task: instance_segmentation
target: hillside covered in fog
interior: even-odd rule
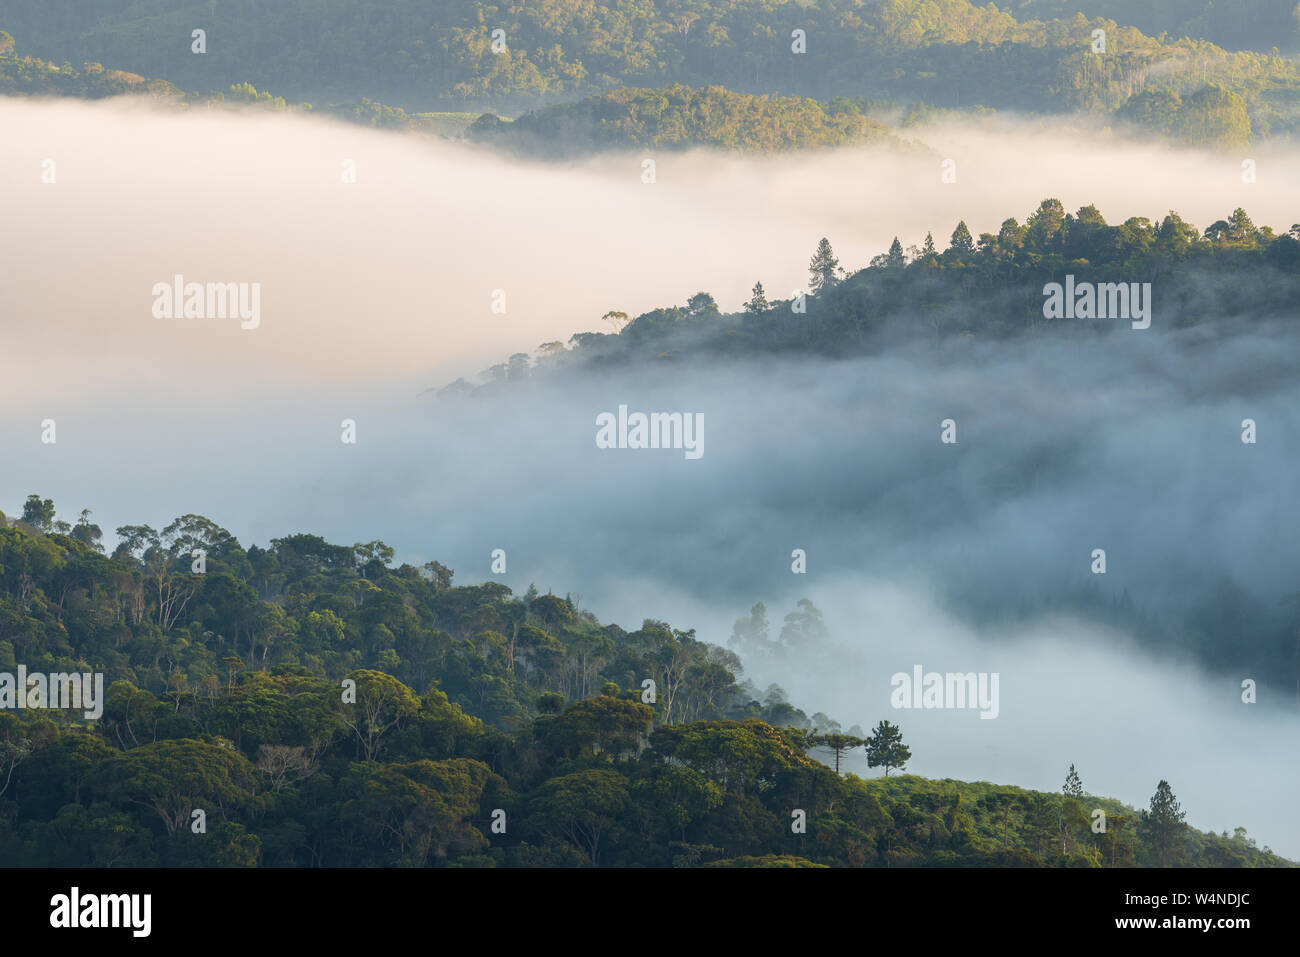
[[[712,866],[1257,867],[1299,859],[1300,553],[1294,467],[1300,448],[1300,154],[1300,64],[1294,0],[826,0],[629,0],[221,2],[0,2],[0,179],[5,185],[0,324],[7,355],[0,394],[0,863],[25,866]],[[103,689],[76,709],[51,702],[75,676]]]

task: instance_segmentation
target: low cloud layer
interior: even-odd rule
[[[639,155],[565,166],[518,163],[459,146],[294,118],[218,114],[162,115],[137,106],[0,101],[8,228],[0,238],[0,332],[9,348],[0,421],[0,506],[12,513],[30,491],[53,497],[65,518],[88,506],[104,529],[202,512],[250,543],[305,530],[342,543],[382,538],[412,564],[438,558],[467,582],[487,579],[492,548],[508,552],[507,584],[582,593],[583,606],[630,627],[652,616],[724,645],[733,621],[762,599],[775,623],[803,596],[820,606],[846,662],[750,668],[760,685],[779,680],[797,706],[852,724],[900,720],[924,775],[983,778],[1054,790],[1074,762],[1089,789],[1141,805],[1166,777],[1199,827],[1244,827],[1279,852],[1300,857],[1300,835],[1287,799],[1296,792],[1294,675],[1258,673],[1281,653],[1258,639],[1282,626],[1298,563],[1292,451],[1300,440],[1294,335],[1246,316],[1234,336],[1129,331],[1086,346],[1045,336],[997,345],[917,346],[850,361],[731,366],[659,365],[625,374],[525,383],[498,396],[439,402],[418,393],[511,354],[592,327],[607,308],[636,313],[707,289],[733,308],[759,277],[775,296],[800,285],[816,239],[827,234],[845,264],[862,264],[899,234],[906,245],[934,230],[941,243],[959,217],[980,233],[1054,195],[1071,209],[1093,201],[1113,221],[1175,209],[1202,227],[1244,204],[1257,222],[1287,228],[1300,207],[1300,183],[1280,181],[1281,157],[1258,156],[1259,183],[1241,184],[1238,159],[1171,152],[1100,136],[1020,127],[918,130],[935,157],[845,151],[757,160],[664,154],[653,187],[641,184]],[[888,676],[918,663],[937,671],[1000,672],[1002,705],[996,721],[968,712],[892,712]],[[153,318],[150,288],[179,272],[191,280],[262,282],[262,324]],[[619,408],[704,414],[703,453],[596,448],[596,417]],[[1078,594],[1131,603],[1165,628],[1161,641],[1079,616]],[[938,155],[957,158],[958,184],[940,185]],[[1239,682],[1260,680],[1260,704],[1241,705]],[[1107,575],[1089,573],[1092,549],[1107,549]],[[1240,443],[1241,419],[1258,421],[1259,442]],[[792,549],[807,550],[808,575],[790,573]],[[957,445],[938,441],[943,418],[957,420]],[[342,160],[356,159],[358,183],[339,183]],[[57,183],[40,183],[42,159],[56,159]],[[340,442],[341,420],[356,420],[357,444]],[[57,421],[57,444],[39,442],[45,418]],[[506,315],[489,311],[495,288],[507,290]]]
[[[532,164],[424,136],[383,133],[302,116],[216,111],[166,112],[140,102],[0,100],[6,147],[0,154],[8,229],[0,241],[6,276],[0,296],[6,341],[24,362],[3,388],[27,391],[61,376],[60,395],[93,395],[101,379],[210,378],[210,361],[252,378],[271,375],[354,382],[427,372],[433,381],[472,373],[510,353],[600,327],[599,317],[612,308],[633,315],[707,288],[725,308],[737,308],[757,278],[779,298],[807,283],[806,264],[820,236],[829,236],[846,268],[864,265],[897,235],[909,246],[931,231],[942,246],[959,218],[975,232],[994,231],[1008,215],[1024,219],[1043,197],[1058,196],[1069,210],[1093,202],[1115,223],[1136,214],[1157,218],[1173,207],[1202,227],[1244,204],[1258,222],[1286,230],[1300,208],[1300,182],[1288,174],[1285,154],[1257,154],[1258,183],[1241,182],[1241,157],[1173,151],[1082,127],[999,121],[989,126],[922,127],[910,132],[933,152],[852,149],[752,159],[699,152],[655,154],[656,183],[642,183],[642,153],[609,155],[574,164]],[[154,319],[151,288],[180,274],[190,281],[262,283],[262,323],[255,331],[227,321]],[[942,159],[955,161],[956,183],[940,182]],[[505,290],[506,314],[492,313],[492,293]],[[344,161],[355,163],[356,183],[340,182]],[[46,160],[54,161],[55,183],[41,182]]]

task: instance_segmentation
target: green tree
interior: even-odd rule
[[[865,744],[869,767],[884,766],[886,778],[891,769],[903,770],[911,755],[910,749],[902,742],[901,728],[885,720],[880,722],[867,739]]]
[[[1227,239],[1231,242],[1246,245],[1255,245],[1258,239],[1258,231],[1249,216],[1243,208],[1237,208],[1228,219]]]
[[[641,703],[603,694],[574,703],[563,714],[548,722],[545,728],[545,740],[552,747],[567,754],[585,753],[594,754],[604,752],[616,757],[630,751],[635,752],[641,739],[653,721],[654,713],[650,707]]]
[[[723,794],[719,787],[702,774],[689,767],[667,765],[656,769],[652,777],[638,782],[635,788],[636,803],[646,806],[670,828],[678,832],[682,843],[686,841],[686,827],[723,803]]]
[[[717,316],[719,310],[716,302],[711,294],[701,291],[690,297],[687,302],[687,312],[693,317]]]
[[[895,236],[886,255],[884,265],[888,268],[898,269],[904,266],[906,261],[899,238]]]
[[[58,808],[70,803],[81,803],[90,790],[89,785],[100,765],[119,753],[99,736],[78,733],[61,735],[47,746],[36,751],[23,769],[19,803],[27,801],[48,808]],[[0,740],[0,770],[6,770],[6,743],[11,737],[5,734]],[[0,779],[0,794],[5,793],[4,780]]]
[[[121,553],[142,558],[149,548],[157,549],[161,547],[161,541],[157,532],[148,525],[127,525],[116,528],[116,534],[119,539],[119,545],[113,556],[118,558]]]
[[[116,756],[103,766],[101,778],[109,793],[118,800],[153,810],[163,822],[168,835],[188,825],[194,808],[202,809],[210,816],[225,810],[237,810],[252,798],[255,781],[255,769],[242,755],[231,749],[190,739],[176,739],[146,744]]]
[[[973,253],[975,248],[972,236],[964,221],[959,221],[951,236],[950,243],[950,248],[963,255]]]
[[[597,769],[572,773],[551,779],[541,786],[529,806],[529,817],[534,827],[569,840],[586,855],[593,867],[599,863],[602,838],[606,837],[627,805],[629,798],[628,782],[622,775],[612,770]]]
[[[1234,148],[1248,146],[1251,140],[1251,121],[1245,100],[1238,94],[1215,84],[1209,84],[1185,98],[1175,121],[1173,131],[1181,141],[1193,145],[1221,148]]]
[[[1168,782],[1162,779],[1151,799],[1149,810],[1141,811],[1140,831],[1159,857],[1161,867],[1165,867],[1171,854],[1176,851],[1187,826],[1184,821],[1184,816]]]
[[[803,750],[803,734],[793,729],[777,728],[756,719],[741,721],[702,721],[687,725],[657,727],[651,737],[651,744],[657,754],[695,768],[727,792],[742,797],[750,793],[766,791],[780,778],[792,779],[800,772],[813,771],[821,766],[807,757]]]
[[[478,812],[485,787],[493,775],[487,766],[473,759],[455,758],[442,761],[420,760],[404,764],[369,764],[352,766],[340,789],[351,796],[339,811],[344,823],[362,834],[369,834],[386,852],[386,859],[379,862],[411,867],[420,867],[468,852],[484,849],[489,841],[471,822]]]
[[[814,295],[818,295],[834,286],[839,282],[842,271],[827,238],[823,237],[819,243],[809,265],[810,279],[810,290]]]
[[[1064,784],[1062,790],[1065,795],[1077,798],[1081,798],[1084,794],[1079,775],[1077,774],[1075,766],[1071,764]]]
[[[1175,91],[1157,89],[1138,92],[1129,98],[1116,112],[1116,118],[1133,124],[1145,131],[1166,135],[1174,130],[1178,115],[1182,107],[1182,100]]]
[[[752,290],[752,294],[751,299],[744,304],[744,311],[746,315],[755,316],[760,316],[770,308],[761,282],[756,282]]]
[[[573,608],[568,601],[552,594],[547,594],[539,596],[531,602],[529,609],[530,613],[534,614],[549,628],[553,629],[573,621]]]
[[[424,564],[422,568],[428,575],[438,590],[445,591],[451,587],[454,571],[435,560]]]
[[[337,712],[343,724],[353,730],[365,760],[374,760],[382,746],[384,736],[395,728],[399,728],[420,710],[420,700],[411,689],[391,676],[374,670],[356,670],[347,676],[356,683],[356,704],[342,700],[341,693]]]
[[[1041,201],[1036,211],[1028,218],[1023,235],[1025,244],[1035,250],[1042,252],[1048,250],[1058,235],[1064,223],[1065,213],[1063,205],[1059,199],[1049,198]]]
[[[1118,867],[1122,860],[1126,866],[1134,864],[1131,845],[1131,841],[1125,841],[1121,840],[1124,830],[1131,822],[1132,818],[1128,815],[1113,814],[1108,816],[1106,833],[1110,840],[1112,864],[1112,868]]]
[[[841,758],[853,749],[864,745],[866,741],[862,738],[842,733],[834,732],[832,733],[811,736],[810,743],[814,746],[824,748],[831,751],[834,757],[836,775],[840,773]]]
[[[55,517],[55,507],[52,499],[47,498],[43,500],[36,494],[30,494],[26,500],[23,507],[22,520],[33,527],[43,532],[49,533],[52,529]]]
[[[1156,228],[1156,239],[1158,247],[1177,256],[1183,255],[1188,248],[1200,242],[1201,234],[1194,226],[1186,222],[1175,212],[1171,210]]]
[[[1024,227],[1021,227],[1015,218],[1009,218],[1001,224],[997,241],[999,249],[1005,252],[1013,252],[1021,247],[1024,241]]]

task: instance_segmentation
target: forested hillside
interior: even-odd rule
[[[662,622],[646,620],[635,632],[600,623],[570,599],[488,583],[457,587],[441,564],[393,566],[393,551],[379,541],[347,547],[301,533],[245,549],[227,531],[201,516],[184,515],[159,533],[146,526],[120,526],[114,555],[103,554],[101,530],[84,510],[74,525],[55,518],[54,502],[32,495],[18,520],[0,519],[0,672],[105,672],[108,692],[98,721],[64,710],[6,709],[0,716],[0,858],[10,865],[405,866],[869,866],[964,865],[1117,867],[1148,865],[1274,866],[1287,864],[1238,831],[1232,838],[1192,831],[1163,781],[1144,813],[1085,793],[1073,768],[1062,795],[897,775],[910,754],[884,721],[865,744],[870,763],[895,769],[895,776],[865,781],[827,766],[864,743],[823,714],[811,720],[770,687],[760,703],[735,654]],[[1098,808],[1109,818],[1105,834],[1090,828]],[[657,685],[653,704],[642,703],[647,678]]]
[[[764,369],[764,364],[806,358],[851,364],[857,357],[925,354],[942,370],[966,371],[1014,354],[1031,361],[1035,348],[1065,348],[1080,367],[1108,368],[1116,353],[1136,349],[1183,352],[1194,362],[1199,350],[1217,351],[1249,342],[1256,331],[1273,342],[1268,351],[1280,364],[1269,372],[1259,365],[1260,382],[1284,375],[1288,357],[1300,353],[1293,308],[1300,297],[1300,223],[1285,232],[1255,223],[1241,207],[1202,229],[1170,210],[1161,218],[1132,217],[1114,226],[1092,205],[1068,214],[1058,199],[1045,199],[1022,221],[1008,217],[995,232],[978,233],[959,221],[944,246],[929,233],[905,250],[900,239],[861,268],[840,261],[827,238],[812,250],[802,294],[777,296],[757,277],[749,299],[738,312],[723,311],[708,291],[697,291],[683,302],[631,317],[614,307],[602,317],[609,332],[578,332],[567,341],[542,343],[534,355],[517,353],[483,371],[474,384],[461,378],[438,389],[438,402],[473,401],[476,396],[544,388],[586,375],[618,378],[633,370],[662,370],[663,375],[710,377],[723,368]],[[1263,681],[1290,698],[1297,687],[1297,593],[1256,602],[1226,584],[1214,597],[1189,595],[1158,611],[1138,595],[1108,596],[1064,587],[1036,598],[1044,609],[1068,609],[1081,617],[1121,629],[1149,647],[1169,651],[1211,670],[1259,669]],[[1149,327],[1135,330],[1136,316],[1105,315],[1113,296],[1098,294],[1092,314],[1050,317],[1048,289],[1067,286],[1130,292],[1150,284],[1142,305]],[[1005,609],[985,609],[976,594],[961,596],[965,611],[998,628],[1005,624]],[[1033,457],[1011,468],[1006,481],[1022,492],[1038,481]],[[1195,378],[1187,386],[1198,399],[1219,388],[1234,392],[1233,379]]]
[[[315,112],[372,127],[396,129],[440,130],[443,126],[431,117],[409,115],[404,111],[362,98],[354,103],[316,108],[311,103],[291,103],[246,83],[232,84],[228,89],[203,93],[187,92],[164,79],[150,78],[89,61],[76,68],[67,62],[60,66],[46,60],[17,51],[12,37],[0,31],[0,95],[31,97],[73,97],[87,99],[101,99],[118,96],[140,96],[175,107],[253,106],[274,111]],[[470,115],[453,125],[458,130],[475,118]]]
[[[800,148],[907,142],[877,116],[888,116],[905,127],[946,116],[981,115],[992,112],[981,107],[963,111],[935,107],[923,101],[913,101],[905,110],[898,101],[839,96],[825,103],[808,97],[742,93],[714,85],[698,90],[676,82],[661,89],[621,88],[567,103],[531,109],[512,123],[492,113],[413,113],[363,97],[353,102],[319,105],[292,102],[244,81],[219,91],[185,92],[167,80],[147,77],[92,62],[76,68],[17,53],[11,37],[0,32],[0,95],[73,97],[95,99],[126,95],[144,97],[177,108],[247,107],[323,115],[374,128],[411,130],[467,138],[529,154],[566,157],[609,149],[709,147],[760,154]],[[1171,89],[1153,88],[1131,95],[1113,112],[1114,123],[1179,144],[1227,148],[1247,145],[1256,133],[1268,131],[1267,123],[1258,116],[1254,125],[1244,96],[1211,82],[1181,96]]]
[[[0,432],[9,478],[0,515],[0,867],[755,867],[1280,868],[1297,866],[1246,834],[1247,825],[1296,858],[1294,737],[1300,697],[1300,594],[1293,480],[1299,398],[1300,194],[1288,177],[1300,131],[1300,6],[1285,0],[0,0],[0,84],[7,207],[0,328],[15,354]],[[1094,871],[1087,901],[1036,881],[1062,908],[1110,917]],[[160,918],[193,937],[188,908],[159,892]],[[1012,895],[989,906],[1019,920],[1036,902]]]
[[[801,97],[770,97],[736,93],[717,86],[698,91],[679,84],[660,90],[625,88],[570,104],[531,111],[507,124],[492,114],[485,114],[468,129],[470,138],[531,153],[575,155],[603,149],[638,148],[668,149],[700,146],[747,152],[760,152],[866,143],[904,144],[888,127],[867,117],[856,103],[841,98],[829,104]]]
[[[813,253],[802,298],[769,296],[760,276],[740,313],[722,313],[710,292],[696,292],[683,305],[658,308],[630,319],[616,309],[604,316],[616,333],[577,333],[566,343],[546,343],[535,358],[520,354],[483,372],[485,385],[575,366],[682,359],[700,355],[744,356],[778,352],[841,356],[877,351],[887,344],[923,338],[938,342],[1037,335],[1092,337],[1131,329],[1128,321],[1045,318],[1044,286],[1072,275],[1075,283],[1152,283],[1152,333],[1218,323],[1247,314],[1256,323],[1287,315],[1300,293],[1300,223],[1283,230],[1256,224],[1242,207],[1201,229],[1172,211],[1151,218],[1136,216],[1114,226],[1091,204],[1069,214],[1058,199],[1048,198],[1021,222],[1009,216],[996,231],[973,234],[965,221],[956,223],[944,249],[931,232],[905,249],[899,238],[862,268],[840,263],[827,239]],[[460,380],[447,388],[450,395],[472,388]]]
[[[1044,113],[1082,110],[1107,116],[1139,93],[1166,92],[1187,99],[1211,83],[1237,97],[1224,103],[1189,101],[1185,109],[1227,110],[1254,135],[1291,135],[1300,120],[1300,65],[1271,49],[1289,43],[1293,31],[1279,31],[1266,46],[1233,52],[1165,27],[1155,4],[1140,4],[1146,32],[1130,24],[1127,5],[1098,3],[1081,13],[1058,3],[977,7],[966,0],[826,0],[822,3],[617,0],[606,5],[553,0],[493,5],[462,2],[317,2],[292,8],[238,2],[163,13],[166,6],[116,0],[90,8],[73,0],[52,1],[0,11],[0,24],[27,54],[56,61],[105,63],[141,76],[163,77],[186,91],[224,90],[245,83],[295,102],[338,103],[372,100],[413,112],[453,108],[515,113],[551,100],[569,101],[621,87],[718,86],[745,93],[880,99],[967,109],[978,106]],[[204,29],[204,53],[192,53],[191,32]],[[1223,23],[1223,11],[1214,9],[1212,23]],[[1191,11],[1177,22],[1194,27]]]
[[[29,56],[5,55],[6,36],[0,33],[0,94],[23,96],[58,96],[97,99],[124,95],[145,97],[174,108],[252,107],[263,110],[322,115],[373,128],[415,131],[470,139],[532,155],[565,157],[603,149],[708,147],[756,153],[802,148],[885,142],[898,145],[903,142],[886,125],[868,117],[858,103],[841,98],[830,104],[802,97],[772,97],[732,92],[718,86],[699,91],[677,84],[662,90],[622,89],[569,104],[530,111],[513,123],[491,114],[455,113],[412,113],[365,98],[353,103],[318,106],[308,103],[293,103],[243,82],[221,92],[187,93],[165,80],[148,78],[88,62],[78,70]]]
[[[1300,45],[1300,20],[1292,0],[1003,0],[997,5],[1021,19],[1056,20],[1080,13],[1089,17],[1108,17],[1134,26],[1151,36],[1162,34],[1207,40],[1227,49],[1267,50],[1278,46],[1284,53],[1293,54]]]

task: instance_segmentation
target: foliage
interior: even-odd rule
[[[880,142],[902,144],[887,126],[864,115],[856,106],[846,101],[823,103],[813,99],[737,93],[715,85],[696,90],[679,83],[659,89],[623,88],[569,104],[530,111],[507,125],[488,113],[468,129],[470,137],[534,153],[579,153],[612,148],[647,148],[670,149],[703,146],[747,152],[762,152]]]
[[[669,142],[704,131],[747,140],[749,124],[696,118],[680,102],[664,116],[654,105],[667,100],[741,103],[738,94],[784,95],[764,106],[744,105],[765,115],[751,135],[763,142],[860,134],[867,102],[893,103],[907,111],[994,109],[1044,113],[1083,111],[1105,116],[1143,94],[1166,93],[1185,100],[1203,88],[1222,88],[1236,98],[1227,106],[1232,122],[1202,122],[1194,108],[1184,134],[1199,142],[1237,143],[1242,135],[1292,135],[1300,126],[1300,64],[1275,49],[1294,46],[1297,22],[1283,0],[1180,0],[1181,10],[1155,0],[1086,0],[1083,11],[1071,0],[1009,0],[1001,8],[959,0],[825,0],[808,4],[782,0],[694,0],[688,5],[637,0],[530,0],[526,3],[470,3],[465,0],[322,0],[299,10],[245,3],[211,8],[203,17],[214,51],[195,57],[187,40],[191,17],[178,9],[160,14],[131,0],[47,0],[6,12],[5,25],[19,49],[67,63],[57,66],[9,54],[0,38],[0,90],[98,96],[130,92],[173,97],[179,89],[214,92],[276,108],[286,100],[354,104],[340,109],[363,123],[444,128],[444,120],[418,118],[436,100],[459,108],[511,112],[592,96],[587,103],[545,114],[598,139],[623,133]],[[767,122],[779,114],[795,118],[795,132]],[[794,30],[804,30],[804,51],[796,54]],[[1097,30],[1105,32],[1105,51],[1093,49]],[[795,97],[829,101],[829,112]],[[1206,117],[1223,112],[1220,105],[1205,103]],[[120,64],[130,70],[106,70],[100,63]]]
[[[865,781],[822,763],[863,743],[822,714],[810,720],[773,685],[760,703],[735,654],[654,619],[632,632],[599,622],[566,598],[531,590],[519,598],[497,583],[454,586],[447,567],[398,565],[382,541],[341,547],[303,533],[245,549],[229,532],[205,517],[187,514],[157,533],[147,526],[121,526],[112,557],[85,540],[18,520],[0,528],[0,668],[107,673],[103,718],[39,709],[0,713],[0,856],[15,866],[942,866],[1127,866],[1172,860],[1190,866],[1268,866],[1288,863],[1244,837],[1204,835],[1185,826],[1165,782],[1138,829],[1136,812],[1108,799],[1092,799],[1110,815],[1110,831],[1093,836],[1077,800],[1011,788],[895,775]],[[805,600],[787,617],[781,640],[800,649],[819,639],[820,612]],[[906,759],[884,721],[866,745],[893,770]],[[640,700],[641,677],[653,677],[659,692],[653,705]],[[189,550],[208,549],[206,574],[192,573]],[[58,525],[51,502],[34,495],[43,524]],[[790,829],[792,808],[807,813],[806,834]],[[747,621],[751,633],[766,630],[762,604]]]

